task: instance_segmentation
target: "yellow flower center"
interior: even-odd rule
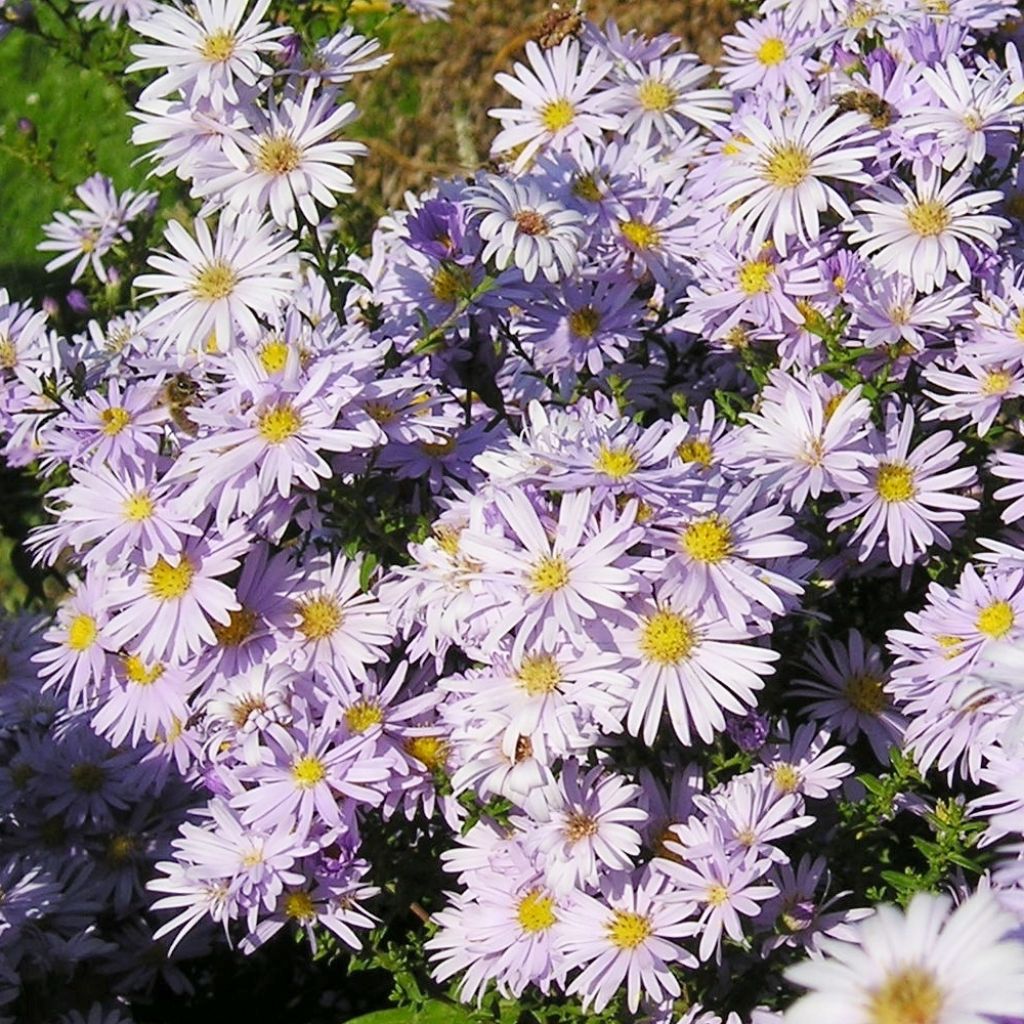
[[[768,67],[777,65],[785,60],[787,56],[787,48],[785,43],[781,38],[772,37],[765,40],[756,52],[756,57],[759,62]]]
[[[236,43],[236,37],[230,29],[223,28],[215,31],[205,37],[200,52],[203,58],[211,62],[226,62],[234,55]]]
[[[314,787],[326,777],[326,771],[322,760],[312,755],[304,755],[294,761],[291,768],[292,775],[297,785],[304,790]]]
[[[155,504],[151,497],[143,490],[130,496],[124,502],[122,506],[124,517],[131,522],[139,522],[149,519],[154,512]]]
[[[229,620],[228,624],[213,623],[212,628],[219,646],[224,647],[239,647],[251,636],[254,631],[258,619],[255,612],[243,607],[229,612]]]
[[[887,700],[884,692],[882,679],[868,674],[857,674],[846,681],[843,691],[847,701],[856,711],[869,715],[876,716],[882,712],[887,705]]]
[[[448,745],[440,736],[418,736],[406,739],[403,745],[406,752],[421,762],[431,771],[435,771],[444,767],[447,761]]]
[[[542,557],[532,568],[529,575],[530,589],[537,594],[552,593],[563,588],[570,583],[570,568],[568,563],[563,557],[556,555]]]
[[[1012,383],[1012,376],[1008,371],[1002,370],[995,370],[989,372],[983,380],[981,389],[983,394],[990,396],[1000,396],[1004,394],[1009,390]]]
[[[87,650],[95,642],[98,632],[95,620],[90,616],[83,614],[79,614],[72,619],[68,627],[66,645],[72,650],[79,652]]]
[[[574,811],[567,818],[564,828],[565,837],[571,842],[575,843],[597,834],[599,828],[597,820],[593,817],[581,811]]]
[[[601,321],[601,315],[593,306],[587,305],[571,313],[569,317],[569,327],[572,334],[579,338],[588,339],[592,338],[599,328]]]
[[[316,915],[315,906],[310,894],[305,891],[295,891],[287,894],[284,901],[284,907],[286,916],[292,919],[304,922],[314,919]]]
[[[668,83],[655,79],[646,79],[637,87],[637,98],[641,106],[645,110],[653,112],[663,112],[672,108],[676,101],[677,96],[676,92]]]
[[[993,639],[1000,639],[1008,634],[1014,625],[1015,617],[1013,609],[1007,601],[999,600],[990,604],[980,611],[976,623],[978,630],[985,635]]]
[[[795,188],[807,179],[812,163],[812,156],[807,150],[793,143],[787,143],[773,147],[771,154],[762,167],[762,177],[771,184],[780,188]]]
[[[149,686],[156,682],[164,674],[164,665],[155,662],[152,666],[147,666],[138,655],[126,655],[121,659],[127,681],[140,686]]]
[[[17,364],[17,351],[15,345],[8,335],[4,334],[0,334],[0,369],[13,369]]]
[[[182,557],[178,565],[172,565],[161,557],[148,572],[151,594],[161,600],[177,600],[187,593],[190,588],[194,573],[193,567],[187,558]]]
[[[557,918],[554,912],[554,899],[544,894],[542,890],[534,889],[527,893],[519,902],[517,909],[517,920],[523,930],[528,933],[534,933],[547,930],[557,922]]]
[[[940,1018],[944,1000],[943,994],[932,973],[920,967],[908,967],[890,974],[884,983],[872,993],[869,1003],[867,1017],[870,1024],[937,1024]]]
[[[298,412],[290,405],[286,403],[282,403],[267,410],[260,415],[257,422],[257,428],[261,436],[270,444],[281,444],[296,434],[302,429],[303,421]]]
[[[362,733],[373,726],[383,722],[383,712],[379,704],[362,698],[344,711],[345,722],[354,733]]]
[[[800,778],[798,771],[792,764],[782,762],[774,766],[772,770],[772,778],[776,787],[783,793],[793,793],[799,788]]]
[[[627,477],[637,469],[638,463],[634,454],[627,448],[614,448],[602,444],[595,461],[594,468],[614,479],[622,479]]]
[[[131,422],[131,415],[126,409],[118,407],[112,407],[101,410],[100,415],[100,420],[102,424],[102,432],[108,436],[115,436],[122,432]]]
[[[772,276],[774,272],[774,266],[771,262],[764,260],[752,260],[744,263],[739,269],[737,276],[737,280],[740,290],[747,295],[763,294],[771,292],[773,287]]]
[[[263,138],[258,147],[255,159],[255,165],[258,170],[271,175],[276,176],[287,174],[299,167],[302,161],[302,149],[288,136]]]
[[[946,230],[952,221],[952,217],[945,205],[937,200],[928,200],[913,203],[907,208],[906,215],[908,223],[914,232],[925,237],[934,237]]]
[[[431,281],[431,292],[438,301],[449,303],[455,303],[459,298],[470,295],[472,289],[472,277],[469,268],[456,265],[442,265],[435,273]]]
[[[661,234],[656,227],[639,220],[620,221],[620,230],[622,235],[631,245],[640,250],[652,249],[658,246],[661,240]]]
[[[524,656],[515,677],[529,696],[536,696],[553,692],[558,688],[563,679],[561,668],[555,658],[549,654]]]
[[[555,133],[567,127],[573,122],[575,115],[575,109],[570,101],[564,98],[560,98],[546,104],[541,110],[540,117],[542,125],[548,132]]]
[[[662,665],[677,664],[689,657],[698,641],[697,632],[692,622],[683,615],[662,608],[644,620],[638,644],[639,649],[647,660]]]
[[[678,456],[685,462],[695,462],[707,468],[712,465],[713,451],[711,444],[703,439],[693,439],[680,444],[677,449]]]
[[[237,282],[237,277],[232,268],[222,261],[215,261],[201,269],[196,275],[192,283],[191,290],[194,297],[206,301],[213,301],[225,298],[231,294]]]
[[[336,599],[328,595],[321,595],[299,603],[298,608],[301,618],[298,628],[308,640],[316,641],[332,636],[342,624],[344,617],[343,610]]]
[[[878,469],[875,485],[877,493],[884,501],[893,503],[908,501],[915,495],[916,491],[913,468],[903,463],[882,463]]]
[[[730,556],[733,550],[732,531],[728,522],[715,515],[688,525],[681,535],[681,548],[695,561],[711,564],[715,564],[724,560]]]
[[[706,893],[706,902],[711,906],[717,907],[723,905],[728,901],[729,895],[728,889],[724,886],[716,883],[710,886]]]
[[[139,845],[135,836],[126,833],[114,835],[109,841],[106,852],[107,860],[115,864],[120,864],[130,859],[137,850]]]
[[[259,351],[259,359],[264,370],[269,374],[279,373],[285,368],[289,352],[289,346],[284,340],[277,338],[272,338],[265,342]]]
[[[648,917],[632,912],[616,910],[611,921],[606,926],[609,938],[613,945],[620,949],[631,950],[636,948],[646,941],[654,932]]]

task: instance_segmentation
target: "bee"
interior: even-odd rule
[[[572,9],[563,10],[559,4],[553,4],[553,9],[547,14],[538,31],[537,40],[540,46],[545,49],[553,48],[567,38],[579,35],[584,23],[582,12],[582,4],[578,1]]]
[[[164,385],[161,394],[161,402],[167,409],[172,422],[183,432],[192,438],[197,434],[198,428],[187,412],[188,408],[201,404],[199,385],[186,374],[179,372],[170,377]]]
[[[869,116],[872,126],[880,131],[889,125],[893,119],[893,108],[885,99],[868,90],[853,90],[840,95],[836,102],[837,107],[843,112],[852,111],[863,113]]]

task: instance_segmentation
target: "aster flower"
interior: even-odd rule
[[[626,782],[622,776],[609,773],[599,766],[581,775],[579,761],[570,759],[564,763],[557,793],[552,795],[549,820],[532,830],[526,841],[527,847],[536,849],[545,868],[546,876],[555,891],[564,893],[575,887],[585,889],[596,887],[602,874],[630,869],[640,849],[640,836],[633,826],[642,824],[648,815],[641,808],[626,805],[635,800],[640,787]]]
[[[860,734],[866,737],[879,761],[887,766],[891,747],[900,743],[906,724],[905,717],[893,709],[890,695],[886,691],[887,667],[883,664],[880,647],[866,643],[859,631],[851,629],[845,642],[830,637],[810,645],[805,664],[815,674],[815,679],[797,678],[791,692],[793,697],[806,698],[801,710],[810,717],[821,720],[845,742],[852,744]]]
[[[762,677],[772,672],[771,663],[779,658],[775,651],[749,644],[749,632],[728,622],[704,599],[699,587],[689,580],[669,595],[663,590],[652,600],[633,602],[624,617],[629,626],[617,636],[619,649],[627,660],[627,673],[634,682],[623,695],[629,702],[627,726],[632,735],[643,735],[645,743],[652,746],[666,706],[675,734],[684,745],[691,745],[694,733],[707,743],[725,727],[725,710],[739,715],[756,703],[755,693],[765,685]]]
[[[760,912],[760,904],[777,895],[778,889],[772,884],[754,884],[766,874],[771,862],[749,859],[742,850],[728,857],[722,848],[712,848],[709,856],[683,863],[663,858],[656,859],[655,863],[660,872],[666,875],[680,898],[697,907],[700,940],[699,953],[700,961],[707,961],[717,950],[719,957],[723,932],[735,941],[742,942],[744,937],[741,916],[756,917]],[[686,856],[686,849],[670,840],[665,844],[669,853]]]
[[[143,97],[164,97],[177,90],[193,87],[199,95],[221,95],[230,103],[239,103],[236,81],[246,86],[253,86],[263,76],[271,74],[272,68],[262,58],[280,50],[279,39],[289,33],[286,27],[274,27],[260,20],[267,11],[271,0],[257,0],[247,16],[248,0],[198,0],[193,14],[170,5],[161,5],[157,11],[132,22],[133,31],[158,42],[136,44],[130,49],[138,59],[127,68],[128,72],[160,68],[164,72],[144,90]]]
[[[696,967],[696,960],[675,941],[695,934],[699,927],[690,919],[694,905],[664,886],[663,878],[653,874],[636,883],[626,882],[612,894],[611,889],[603,892],[603,900],[579,893],[565,919],[562,948],[575,963],[587,965],[567,989],[567,993],[581,995],[585,1009],[603,1010],[625,980],[629,1010],[636,1013],[642,995],[656,1002],[680,994],[680,986],[667,965],[677,962],[685,967]]]
[[[178,221],[169,222],[164,236],[178,255],[155,253],[148,262],[159,272],[139,276],[134,283],[149,296],[166,296],[148,313],[140,327],[166,343],[172,341],[180,356],[194,349],[203,351],[212,339],[214,351],[230,349],[238,330],[251,339],[261,333],[255,314],[271,315],[295,288],[292,276],[298,268],[297,258],[290,254],[297,244],[295,239],[276,233],[272,226],[250,216],[232,222],[220,220],[214,237],[203,219],[195,220],[196,239],[192,238]]]
[[[989,892],[977,892],[951,913],[949,898],[925,893],[916,894],[905,913],[889,906],[879,907],[873,916],[857,923],[855,941],[825,940],[820,944],[825,955],[787,969],[787,979],[811,990],[786,1011],[785,1024],[820,1021],[823,1015],[842,1024],[865,1024],[882,1016],[899,1015],[902,1020],[925,1015],[936,1021],[962,1021],[980,1024],[992,1017],[1012,1017],[1024,1014],[1024,945],[1011,936],[1016,924]]]
[[[591,48],[581,62],[580,43],[569,37],[551,49],[543,50],[532,40],[525,45],[530,67],[516,62],[513,75],[499,73],[494,80],[524,104],[521,108],[496,108],[489,111],[490,115],[501,120],[504,128],[492,142],[492,152],[496,154],[515,152],[514,171],[526,169],[540,148],[576,149],[583,140],[597,141],[605,130],[614,127],[615,118],[610,116],[611,98],[607,90],[600,92],[596,88],[607,76],[613,65],[598,48]]]
[[[766,744],[759,752],[759,757],[767,769],[771,782],[771,791],[776,794],[796,794],[812,799],[826,799],[829,793],[841,785],[843,779],[853,773],[853,766],[849,762],[839,760],[847,751],[840,745],[829,746],[831,735],[827,729],[821,729],[813,723],[799,727],[790,740],[788,724],[784,723],[780,731],[784,742],[780,744]]]
[[[253,113],[251,131],[226,133],[221,147],[230,167],[222,171],[215,165],[200,176],[193,193],[203,197],[212,197],[211,206],[224,201],[237,213],[251,212],[262,216],[268,209],[276,224],[297,230],[296,205],[307,222],[316,226],[320,219],[317,203],[328,208],[336,203],[335,195],[354,192],[351,176],[341,168],[352,165],[355,158],[367,152],[363,143],[339,140],[336,135],[356,117],[354,103],[337,104],[328,92],[315,97],[317,85],[310,81],[302,91],[286,92],[281,99],[271,99],[267,113]]]
[[[911,451],[915,419],[912,407],[906,406],[901,417],[894,406],[889,408],[885,436],[872,439],[872,461],[867,470],[867,481],[849,486],[851,497],[828,514],[830,531],[860,516],[852,537],[861,541],[860,560],[867,559],[884,535],[889,558],[894,565],[911,564],[934,543],[948,550],[951,545],[948,535],[939,524],[963,522],[963,512],[979,507],[976,499],[947,492],[970,485],[977,478],[973,466],[953,468],[965,446],[948,431],[934,433]]]
[[[809,82],[812,71],[809,59],[814,37],[806,31],[795,27],[780,15],[768,14],[765,18],[755,21],[741,21],[736,24],[737,34],[723,36],[723,84],[733,90],[754,90],[781,99],[788,91],[801,97],[809,96]]]
[[[943,286],[951,273],[966,281],[970,279],[971,271],[966,254],[995,249],[999,235],[1010,224],[1002,218],[983,212],[1002,199],[1002,193],[993,190],[973,192],[966,173],[962,170],[943,182],[940,169],[931,164],[916,171],[913,189],[896,177],[890,179],[892,185],[874,185],[872,198],[862,199],[856,206],[858,214],[849,225],[852,230],[850,241],[880,269],[888,273],[908,271],[917,289],[927,293]]]
[[[923,389],[925,393],[937,406],[925,413],[923,419],[961,420],[968,419],[976,426],[979,436],[985,436],[1002,410],[1005,403],[1024,396],[1024,367],[1012,368],[962,358],[950,369],[937,366],[928,367],[922,373],[927,384],[944,388],[942,392]]]
[[[511,182],[492,175],[487,177],[484,184],[473,189],[468,206],[480,218],[478,231],[486,244],[481,257],[484,261],[494,258],[498,269],[503,270],[512,264],[521,270],[526,281],[531,282],[539,272],[548,280],[553,282],[569,274],[578,261],[578,249],[583,239],[581,214],[544,195],[536,183]]]
[[[618,130],[642,149],[651,144],[672,145],[687,137],[695,125],[706,127],[728,119],[728,93],[718,88],[695,88],[709,77],[711,70],[689,54],[673,54],[643,62],[627,62],[621,70],[622,83],[613,90],[611,98],[620,117]]]
[[[771,237],[777,251],[784,256],[788,254],[788,240],[795,236],[808,245],[821,235],[820,215],[830,208],[844,219],[851,213],[843,197],[825,179],[867,184],[870,180],[863,163],[875,153],[864,116],[849,112],[836,115],[833,109],[818,111],[807,101],[796,114],[784,118],[774,106],[768,109],[765,119],[749,115],[737,119],[736,129],[747,141],[741,145],[736,160],[723,166],[720,189],[713,198],[715,205],[729,209],[729,223],[749,234],[755,247]]]

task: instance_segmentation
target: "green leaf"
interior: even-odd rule
[[[418,1012],[407,1007],[376,1011],[353,1019],[346,1024],[471,1024],[474,1018],[471,1008],[435,1000],[429,1000]]]

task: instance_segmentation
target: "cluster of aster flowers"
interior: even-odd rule
[[[119,995],[144,998],[156,974],[181,985],[172,963],[224,940],[251,954],[284,928],[359,949],[390,867],[367,857],[365,834],[382,823],[442,843],[446,892],[422,893],[431,973],[469,1003],[488,996],[576,1000],[595,1015],[615,1007],[663,1024],[717,1021],[733,1005],[729,980],[750,972],[763,986],[739,1004],[755,1023],[780,1019],[780,975],[813,990],[787,1016],[898,1024],[1024,1016],[1024,691],[1024,551],[1019,399],[1024,395],[1024,257],[1021,248],[1024,71],[1004,0],[871,4],[838,0],[771,0],[726,38],[719,68],[705,66],[669,36],[646,38],[560,10],[508,75],[489,170],[438,184],[380,221],[367,247],[352,246],[333,212],[365,147],[344,135],[357,113],[343,86],[388,59],[351,25],[312,44],[268,16],[269,1],[222,0],[190,6],[90,4],[104,18],[130,17],[136,70],[152,75],[132,116],[155,175],[180,180],[192,216],[170,220],[127,309],[62,336],[35,309],[0,292],[0,433],[8,466],[32,468],[45,481],[47,517],[27,545],[64,591],[55,615],[15,618],[3,626],[3,833],[14,852],[0,864],[0,1000],[15,1001],[25,980],[88,966],[114,975]],[[918,822],[957,812],[977,821],[989,874],[961,854],[931,884],[951,887],[959,905],[922,893],[901,913],[873,907],[843,825],[866,792],[854,773],[884,773],[894,750],[953,796],[905,796],[891,811]],[[57,216],[42,246],[78,280],[109,284],[135,221],[156,216],[153,194],[121,193],[99,175],[78,190],[87,209]],[[166,952],[141,971],[130,952],[141,940]],[[418,15],[443,16],[448,3],[409,0]]]

